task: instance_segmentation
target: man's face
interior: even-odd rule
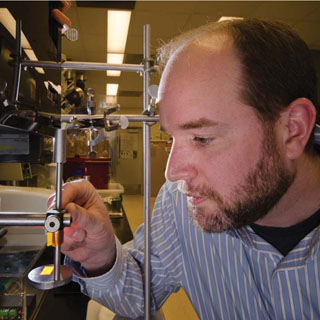
[[[190,46],[170,60],[163,74],[160,85],[160,112],[161,126],[173,139],[173,145],[167,165],[166,176],[169,181],[180,181],[180,190],[187,195],[190,215],[202,229],[208,232],[220,232],[252,223],[266,215],[280,199],[294,180],[295,174],[287,169],[276,142],[277,137],[271,125],[263,125],[251,107],[240,101],[241,75],[241,66],[230,44],[226,42],[217,41],[216,46],[212,49],[213,38],[207,47],[207,41]]]

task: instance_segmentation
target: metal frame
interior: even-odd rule
[[[150,245],[150,216],[151,178],[150,155],[150,125],[160,120],[158,116],[148,116],[149,93],[150,77],[151,72],[157,71],[158,67],[153,65],[153,61],[150,55],[150,25],[144,25],[144,39],[143,43],[144,51],[144,60],[142,65],[120,65],[103,63],[71,62],[66,61],[60,63],[48,61],[31,61],[22,59],[21,36],[22,27],[21,20],[17,20],[16,32],[17,46],[17,53],[15,57],[15,73],[12,97],[13,104],[17,107],[19,88],[22,67],[38,67],[55,69],[96,70],[104,71],[109,70],[140,72],[143,76],[143,88],[144,92],[143,99],[143,105],[144,115],[124,115],[129,121],[138,122],[143,122],[143,137],[144,159],[144,229],[145,279],[145,310],[144,319],[149,320],[151,315],[151,303],[150,286],[151,278],[150,254],[151,250]],[[99,119],[99,115],[60,115],[60,122],[70,122],[76,119],[88,120]],[[57,172],[57,209],[61,209],[61,192],[62,160],[57,160],[59,164]],[[119,120],[122,115],[107,115],[108,119],[113,120]],[[25,225],[29,223],[30,216],[25,216],[21,225]],[[55,259],[55,265],[60,256],[60,248],[56,250]],[[52,117],[57,117],[57,115],[47,114],[42,113],[43,116]],[[62,139],[57,139],[60,143],[62,143]]]
[[[133,122],[143,122],[153,124],[159,121],[159,116],[136,115],[134,114],[126,114],[120,115],[122,114],[114,115],[108,115],[106,116],[102,114],[93,115],[79,114],[64,114],[60,115],[51,113],[39,112],[38,114],[45,118],[58,120],[66,123],[70,122],[70,123],[76,120],[88,120],[92,121],[93,120],[100,120],[107,119],[111,121],[120,121],[121,117],[124,117],[128,119],[128,121]]]
[[[81,70],[90,70],[105,71],[110,70],[121,71],[144,72],[145,70],[143,65],[129,64],[120,64],[122,65],[114,64],[101,63],[83,62],[79,62],[67,61],[61,62],[43,61],[39,61],[21,60],[21,67],[40,67],[48,69],[58,69]]]
[[[145,277],[145,319],[147,319],[151,313],[151,297],[150,293],[151,291],[150,280],[151,272],[150,263],[151,257],[150,252],[150,218],[151,178],[150,155],[150,126],[147,122],[143,122],[143,136],[144,158],[144,244],[145,256],[144,263],[145,271],[144,269]],[[144,29],[144,52],[145,70],[149,70],[151,68],[149,59],[150,55],[150,26],[145,24]],[[148,111],[149,97],[149,87],[150,83],[149,72],[145,71],[144,74],[143,84],[144,86],[144,112]]]

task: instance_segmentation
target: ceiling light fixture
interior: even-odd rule
[[[0,22],[8,31],[11,34],[14,39],[16,39],[16,21],[15,19],[7,8],[0,8]],[[38,61],[38,59],[33,51],[29,42],[23,32],[21,32],[21,45],[29,59]],[[35,70],[39,73],[44,74],[45,72],[43,68],[35,68]]]
[[[107,44],[107,53],[108,51],[107,59],[107,63],[116,63],[110,61],[115,61],[115,56],[109,56],[109,54],[124,54],[128,33],[131,16],[131,11],[117,10],[108,10],[108,30],[107,37],[108,35]],[[121,72],[119,71],[107,71],[107,76],[120,76]],[[122,61],[116,64],[123,64],[123,55],[122,57]]]
[[[124,54],[114,53],[108,53],[107,56],[107,62],[111,64],[122,64],[124,59]],[[107,76],[120,76],[121,72],[122,71],[118,71],[110,70],[108,71],[107,72]]]
[[[38,59],[33,50],[31,49],[24,49],[25,52],[29,59],[33,61],[38,61]],[[35,67],[35,70],[39,73],[44,74],[45,72],[43,68]]]
[[[106,95],[109,96],[116,96],[118,91],[119,84],[112,83],[108,83],[106,86]]]
[[[0,21],[12,36],[15,40],[16,38],[16,21],[15,19],[7,8],[0,8]],[[31,48],[30,44],[25,36],[23,32],[22,32],[21,36],[21,40],[22,48],[30,49]]]

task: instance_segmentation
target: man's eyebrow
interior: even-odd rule
[[[202,118],[195,120],[179,125],[179,128],[185,130],[192,129],[196,129],[206,127],[218,126],[216,125],[220,124],[216,121],[211,120],[206,118]]]
[[[211,127],[219,125],[219,122],[205,118],[201,118],[196,120],[191,121],[178,125],[179,129],[185,130],[202,128],[207,127]],[[160,123],[160,130],[164,132],[167,132],[166,128],[162,125]]]

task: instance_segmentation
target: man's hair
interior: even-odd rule
[[[242,65],[242,75],[243,83],[240,93],[241,100],[256,110],[260,119],[264,121],[273,122],[278,119],[280,114],[291,102],[300,97],[308,98],[317,108],[317,77],[310,50],[306,44],[290,26],[283,23],[254,19],[235,19],[219,22],[211,23],[190,31],[175,38],[158,50],[158,57],[160,66],[164,65],[172,54],[207,35],[225,34],[231,37],[235,49]],[[313,132],[306,146],[306,151],[313,151]]]

